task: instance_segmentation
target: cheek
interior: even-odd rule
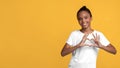
[[[80,25],[82,25],[82,21],[78,21]]]
[[[91,19],[88,19],[86,20],[88,24],[89,23],[91,22]]]

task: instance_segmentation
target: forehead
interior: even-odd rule
[[[86,11],[83,11],[79,12],[79,15],[80,17],[85,16],[90,16],[90,14]]]

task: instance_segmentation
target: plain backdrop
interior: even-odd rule
[[[120,68],[120,40],[120,11],[120,1],[118,0],[0,0],[0,68],[67,68],[70,60],[71,54],[64,57],[61,57],[60,53],[66,41],[70,34],[73,30],[77,30],[81,28],[78,23],[76,16],[76,14],[80,7],[81,7],[85,5],[91,10],[93,17],[93,19],[91,23],[92,27],[96,30],[103,32],[104,34],[109,40],[116,48],[118,52],[117,53],[116,55],[113,55],[102,50],[99,51],[97,62],[97,68]]]

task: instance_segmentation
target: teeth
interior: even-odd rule
[[[87,25],[85,22],[83,25]]]

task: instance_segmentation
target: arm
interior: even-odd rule
[[[64,56],[71,53],[75,50],[81,46],[77,45],[72,47],[68,44],[66,43],[63,48],[61,52],[61,56]]]
[[[114,54],[118,53],[117,52],[115,48],[112,44],[110,44],[107,46],[100,45],[102,46],[98,48],[100,48],[110,53]]]
[[[115,48],[112,44],[110,44],[106,46],[102,45],[100,42],[100,36],[96,34],[96,38],[95,35],[93,35],[94,39],[93,39],[95,43],[95,45],[93,46],[95,46],[108,52],[113,54],[117,54],[115,53],[117,52]]]
[[[82,44],[84,44],[87,38],[88,34],[85,34],[82,39],[82,41],[78,44],[74,46],[72,46],[66,43],[63,48],[61,52],[61,56],[64,56],[71,53],[78,48],[85,45]]]

